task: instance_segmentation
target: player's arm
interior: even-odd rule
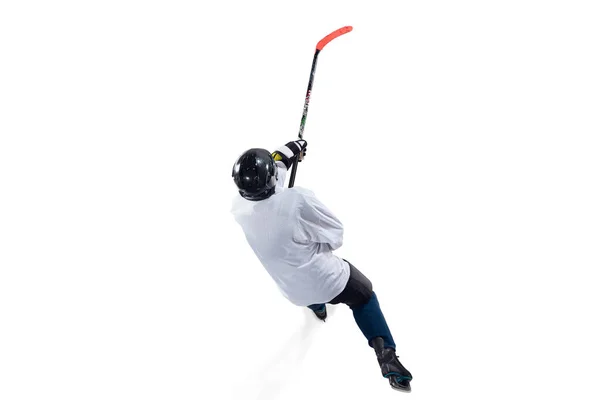
[[[308,240],[312,242],[329,244],[332,250],[336,250],[343,245],[343,225],[339,219],[320,201],[316,197],[312,192],[298,188],[295,189],[302,192],[304,201],[302,203],[300,211],[300,223]]]
[[[274,151],[271,155],[275,161],[278,168],[277,185],[281,188],[285,188],[285,183],[287,172],[293,163],[295,157],[300,157],[299,162],[306,151],[307,142],[304,140],[299,140],[297,141],[292,141]]]
[[[292,165],[296,157],[300,156],[300,161],[306,153],[307,142],[304,140],[297,140],[289,142],[283,146],[280,147],[272,153],[272,156],[276,162],[282,162],[285,166],[288,170]]]

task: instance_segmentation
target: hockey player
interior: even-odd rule
[[[343,244],[343,226],[328,208],[319,201],[311,191],[300,187],[284,188],[287,171],[297,157],[300,162],[306,154],[307,141],[302,140],[289,142],[272,153],[264,149],[253,148],[243,153],[234,164],[232,175],[240,195],[234,199],[232,209],[235,219],[242,228],[249,244],[284,296],[295,305],[308,307],[324,322],[327,316],[326,303],[333,304],[345,303],[352,310],[356,323],[375,352],[383,376],[389,379],[390,385],[396,390],[411,392],[412,374],[400,363],[395,351],[396,346],[369,279],[350,263],[332,253]]]

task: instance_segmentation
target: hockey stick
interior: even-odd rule
[[[301,120],[299,133],[298,135],[299,139],[303,139],[303,135],[308,109],[316,67],[318,55],[323,48],[332,40],[346,33],[350,32],[353,28],[350,26],[345,26],[331,33],[320,40],[317,44],[312,64],[308,86],[306,94],[302,117]],[[293,187],[297,169],[299,156],[294,159],[291,175],[290,174],[289,188]]]

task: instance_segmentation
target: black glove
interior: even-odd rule
[[[275,161],[281,161],[285,164],[287,169],[289,169],[294,161],[294,158],[299,156],[302,152],[303,157],[306,154],[307,142],[306,140],[297,140],[289,142],[285,145],[277,149],[277,150],[271,154]]]

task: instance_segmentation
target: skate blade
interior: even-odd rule
[[[409,382],[408,385],[409,386],[402,386],[395,381],[394,377],[389,377],[389,381],[391,388],[397,391],[408,393],[410,393],[412,390]]]

